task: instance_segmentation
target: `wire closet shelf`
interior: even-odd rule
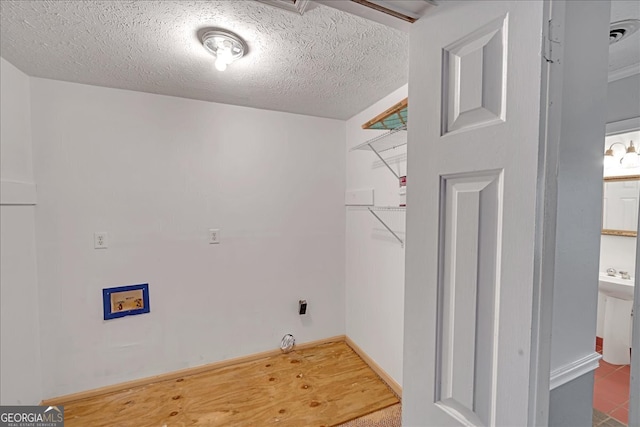
[[[350,151],[361,150],[367,150],[374,151],[378,153],[406,145],[407,141],[407,126],[406,124],[368,140],[365,142],[351,148]]]

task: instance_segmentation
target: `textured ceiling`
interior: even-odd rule
[[[69,81],[326,117],[346,119],[361,111],[382,97],[406,83],[408,59],[408,34],[392,28],[312,2],[303,16],[250,0],[194,1],[20,1],[1,0],[0,5],[0,55],[31,76]],[[213,57],[204,50],[197,36],[199,30],[218,27],[234,31],[247,41],[250,53],[223,73],[213,69]],[[610,47],[610,72],[640,63],[640,32]],[[613,0],[610,21],[633,18],[640,19],[640,1]]]
[[[0,54],[28,75],[95,85],[126,89],[325,117],[347,119],[407,82],[408,34],[319,4],[311,4],[303,16],[253,1],[13,1],[1,0]],[[224,28],[235,32],[245,39],[249,47],[249,54],[222,73],[213,68],[213,58],[202,46],[197,36],[198,31],[210,27]]]
[[[619,70],[640,63],[640,31],[610,46],[609,55],[609,71]],[[636,0],[613,0],[611,3],[611,22],[629,19],[640,19],[640,1]]]

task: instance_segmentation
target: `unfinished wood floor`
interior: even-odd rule
[[[202,373],[72,402],[65,405],[65,426],[70,427],[181,427],[194,426],[209,427],[278,426],[307,427],[334,426],[397,403],[398,399],[366,364],[343,342],[338,342],[213,370]]]

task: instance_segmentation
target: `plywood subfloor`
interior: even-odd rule
[[[343,341],[213,370],[175,380],[170,380],[65,404],[65,427],[152,427],[178,427],[197,426],[206,427],[231,426],[235,427],[252,426],[256,427],[271,426],[309,427],[334,426],[397,403],[398,399],[366,364]]]

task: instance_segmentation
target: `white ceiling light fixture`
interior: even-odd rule
[[[215,66],[218,71],[225,71],[228,65],[244,56],[248,49],[246,43],[237,35],[229,31],[223,30],[212,30],[205,32],[202,36],[202,44],[208,51],[216,57]]]

